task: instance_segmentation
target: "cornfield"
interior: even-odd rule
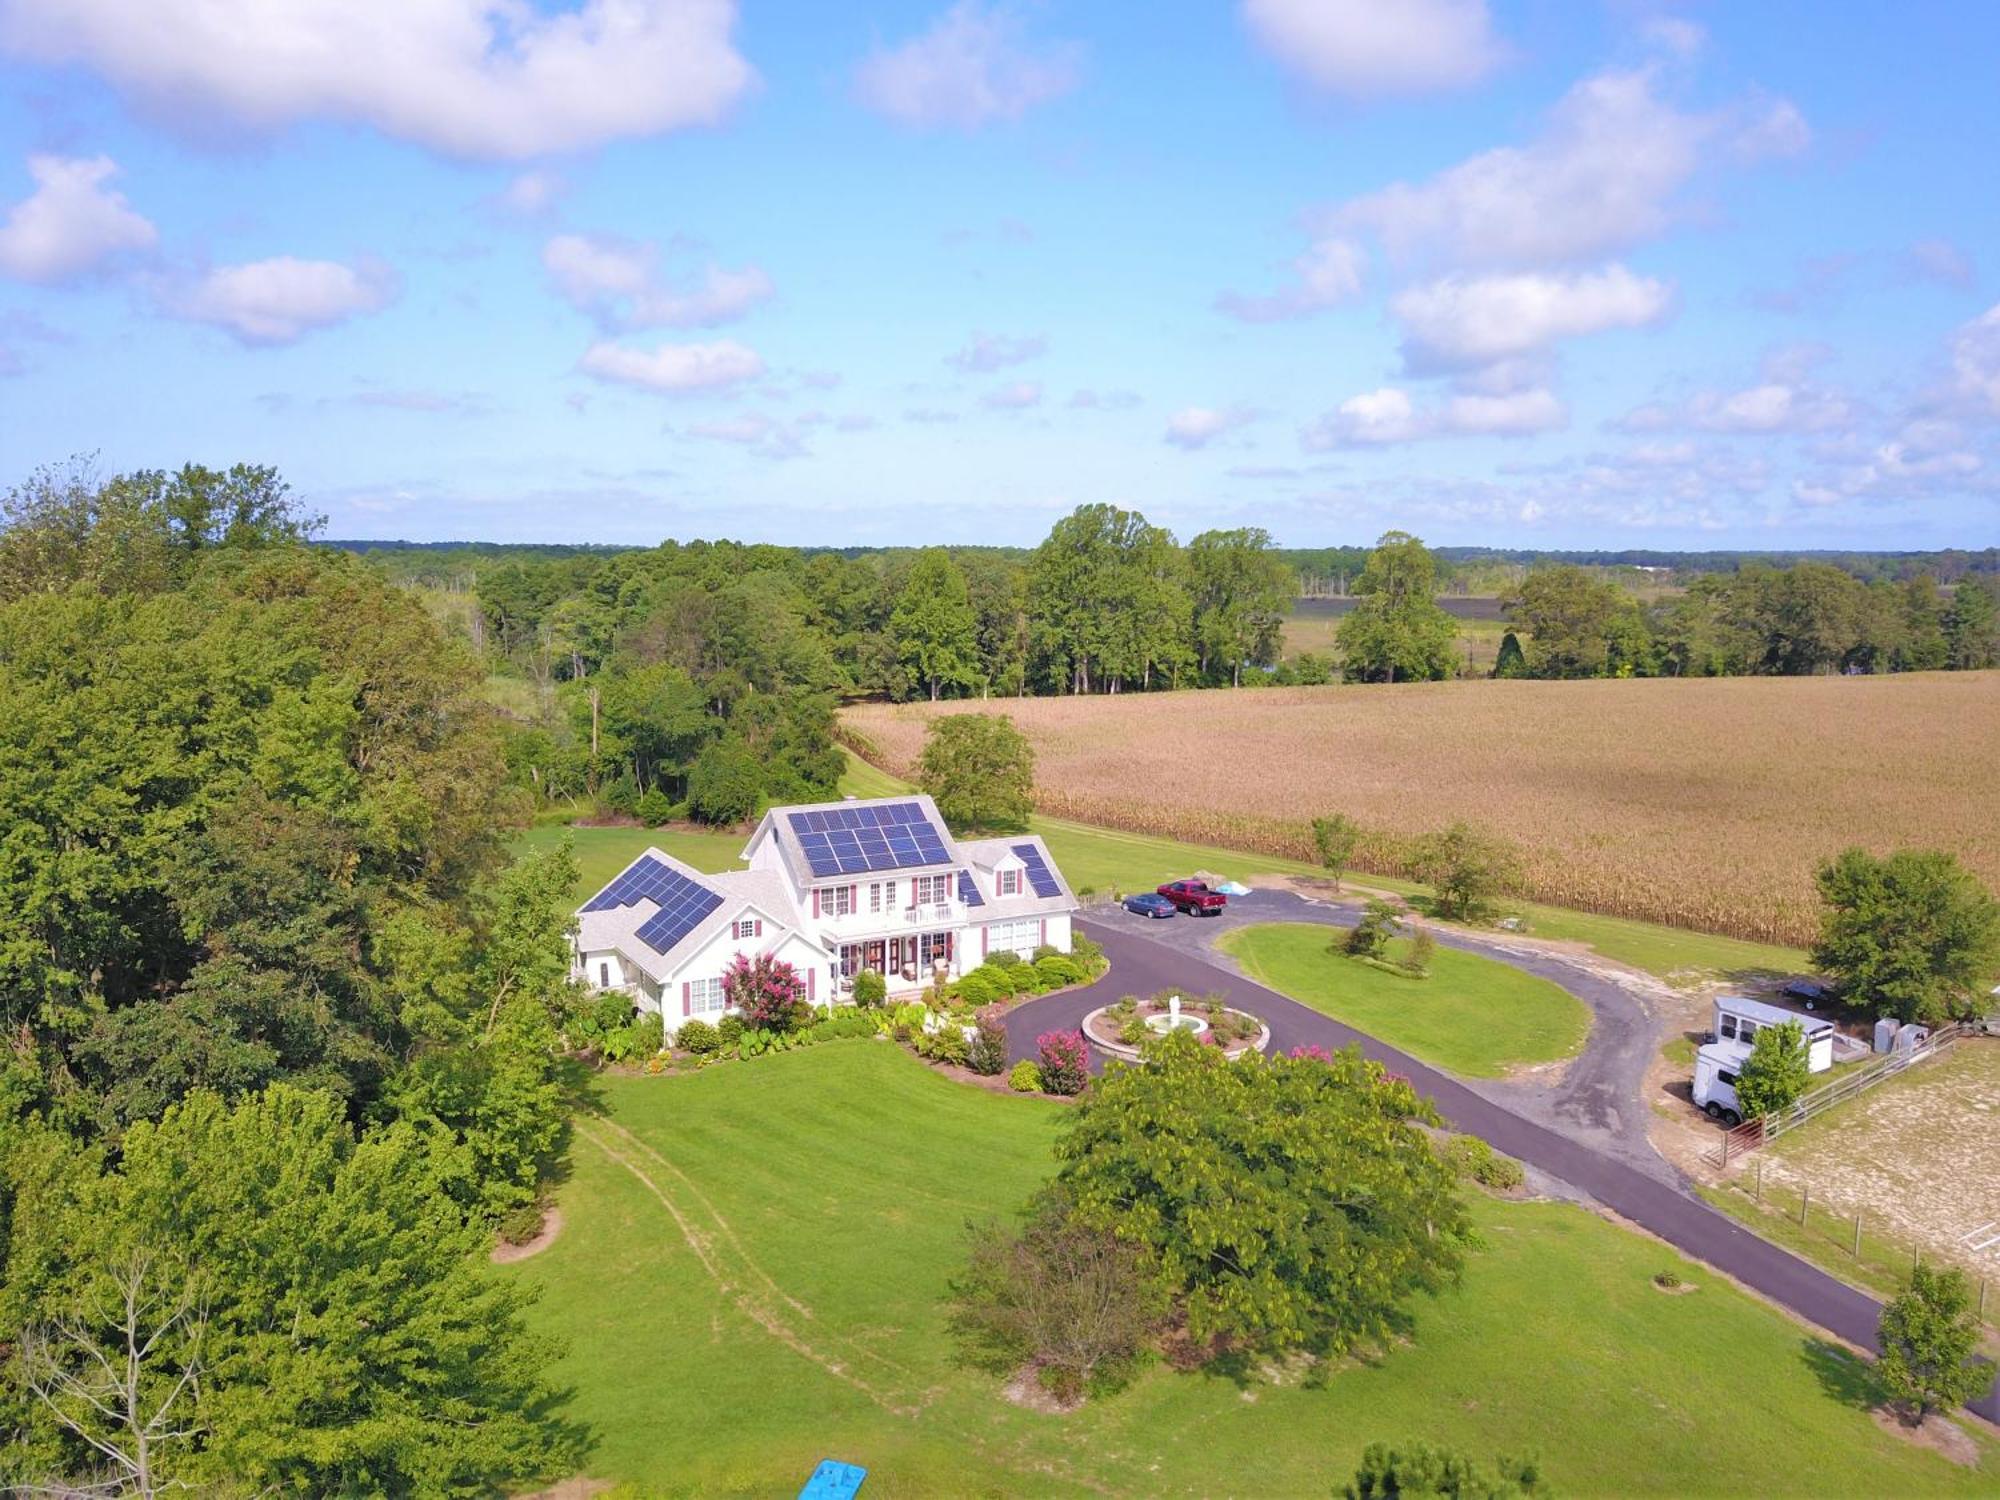
[[[1310,818],[1337,810],[1365,827],[1357,869],[1403,874],[1412,838],[1460,819],[1510,838],[1522,847],[1524,898],[1770,942],[1807,944],[1818,927],[1812,870],[1841,847],[1950,849],[1990,885],[2000,888],[2000,672],[1901,676],[1553,682],[1459,682],[856,706],[843,714],[844,729],[893,772],[911,771],[933,714],[978,711],[1010,714],[1037,749],[1037,804],[1047,814],[1123,829],[1311,860]]]

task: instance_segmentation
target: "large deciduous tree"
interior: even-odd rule
[[[1528,675],[1544,678],[1574,678],[1629,674],[1650,668],[1644,625],[1637,601],[1630,593],[1576,565],[1534,568],[1502,602],[1508,621],[1529,633],[1524,655]]]
[[[1182,556],[1170,532],[1147,522],[1143,515],[1104,504],[1089,504],[1058,521],[1030,561],[1028,585],[1030,643],[1044,681],[1060,692],[1118,691],[1128,683],[1149,687],[1156,673],[1172,678],[1188,661],[1191,613]]]
[[[1917,1264],[1905,1289],[1883,1309],[1877,1338],[1881,1349],[1876,1371],[1891,1401],[1904,1408],[1918,1425],[1933,1411],[1950,1410],[1980,1394],[1994,1379],[1993,1368],[1975,1358],[1982,1333],[1963,1272]]]
[[[1080,1218],[1142,1247],[1192,1345],[1212,1357],[1334,1356],[1363,1344],[1385,1345],[1410,1331],[1409,1298],[1454,1282],[1469,1226],[1447,1170],[1415,1122],[1435,1118],[1410,1088],[1348,1048],[1330,1061],[1249,1056],[1235,1062],[1176,1033],[1157,1044],[1142,1067],[1113,1067],[1091,1087],[1057,1144],[1058,1182]]]
[[[1433,556],[1417,537],[1393,530],[1381,536],[1353,590],[1362,598],[1338,627],[1337,638],[1343,657],[1343,671],[1348,681],[1391,682],[1450,678],[1456,666],[1455,629],[1450,617],[1436,604],[1436,565]]]
[[[1278,556],[1268,532],[1258,527],[1205,531],[1188,543],[1187,556],[1199,668],[1203,675],[1226,673],[1232,686],[1240,686],[1244,665],[1269,666],[1277,662],[1283,621],[1297,586],[1293,573]]]
[[[931,721],[917,771],[918,785],[934,799],[942,816],[955,831],[1017,831],[1025,828],[1033,810],[1034,749],[1009,716],[968,713],[942,716]]]
[[[1432,886],[1435,912],[1441,916],[1463,919],[1479,915],[1493,899],[1515,887],[1520,866],[1518,852],[1510,842],[1460,822],[1418,839],[1411,860],[1411,874]]]
[[[920,553],[907,576],[888,625],[901,664],[932,702],[951,689],[969,689],[978,684],[977,623],[965,574],[943,548],[929,548]]]
[[[1932,1024],[1972,1013],[2000,965],[2000,902],[1947,851],[1902,850],[1883,858],[1850,848],[1820,868],[1815,878],[1823,904],[1821,935],[1814,949],[1814,963],[1839,979],[1844,994],[1854,1003],[1909,1021]]]

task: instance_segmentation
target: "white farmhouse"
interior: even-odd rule
[[[797,968],[811,1003],[825,1008],[844,996],[864,968],[883,974],[890,993],[917,991],[937,976],[960,976],[1002,949],[1028,956],[1043,945],[1068,953],[1076,901],[1039,838],[1026,835],[960,842],[950,835],[929,796],[911,796],[778,807],[766,812],[742,853],[747,869],[704,875],[656,848],[649,849],[579,909],[572,974],[595,991],[623,991],[643,1010],[658,1010],[670,1035],[688,1017],[715,1017],[724,1010],[722,977],[736,955],[771,954]]]

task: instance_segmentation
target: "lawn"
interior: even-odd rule
[[[1468,1077],[1500,1077],[1519,1067],[1559,1060],[1580,1050],[1589,1032],[1589,1008],[1557,985],[1496,961],[1439,945],[1427,979],[1410,978],[1328,952],[1330,929],[1317,924],[1273,923],[1242,928],[1222,935],[1218,944],[1256,980],[1437,1067]],[[1391,956],[1400,957],[1406,942],[1392,943]]]
[[[1857,1404],[1857,1366],[1780,1315],[1662,1247],[1566,1205],[1475,1203],[1485,1241],[1457,1292],[1418,1304],[1416,1337],[1381,1361],[1344,1369],[1322,1390],[1226,1382],[1154,1368],[1129,1392],[1065,1418],[1030,1413],[1001,1399],[991,1376],[955,1365],[939,1301],[960,1260],[964,1221],[1011,1211],[1046,1174],[1061,1107],[957,1086],[888,1044],[852,1041],[681,1076],[604,1078],[602,1115],[580,1118],[557,1242],[506,1271],[541,1289],[532,1320],[569,1343],[553,1374],[599,1437],[588,1471],[660,1494],[790,1494],[823,1456],[869,1467],[868,1495],[1327,1495],[1373,1439],[1443,1441],[1481,1454],[1536,1449],[1558,1494],[1990,1494],[2000,1480],[2000,1455],[1988,1440],[1982,1470],[1964,1471],[1879,1431]],[[1664,1296],[1649,1278],[1669,1268],[1697,1291]],[[1755,1440],[1744,1436],[1745,1392],[1754,1392]]]

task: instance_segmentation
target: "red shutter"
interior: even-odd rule
[[[812,913],[815,920],[819,919],[821,914],[820,905],[820,892],[818,888],[814,888],[812,895]]]
[[[755,922],[754,934],[757,938],[761,939],[763,931],[763,924],[761,918],[757,918]]]
[[[982,959],[990,952],[990,928],[981,926],[981,953]]]
[[[807,976],[807,997],[808,1003],[815,1003],[817,964],[808,965]]]
[[[1047,919],[1043,918],[1040,923],[1040,944],[1046,946],[1047,944]]]
[[[910,883],[910,896],[909,909],[914,910],[919,904],[918,897],[919,883],[925,877],[913,877]]]
[[[691,1016],[691,982],[684,981],[682,988],[683,1017]]]

